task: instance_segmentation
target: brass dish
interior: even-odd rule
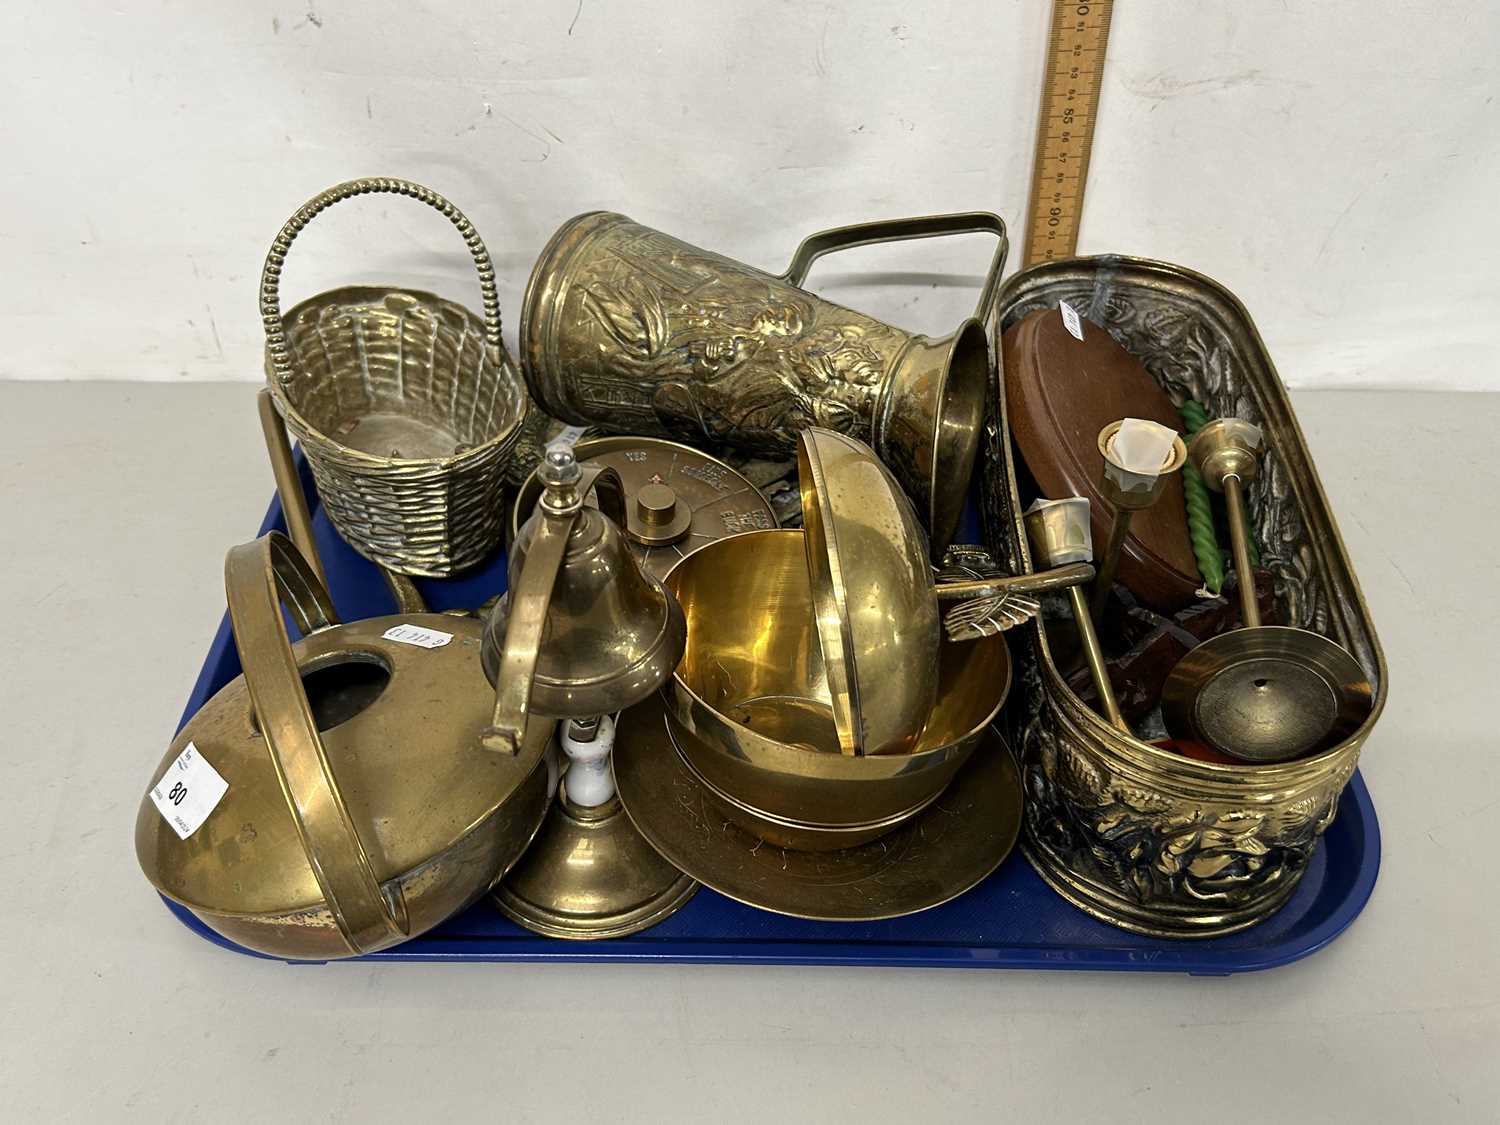
[[[938,556],[951,540],[961,515],[965,482],[972,476],[990,361],[986,332],[1007,246],[1004,223],[994,214],[979,212],[871,222],[822,232],[804,239],[785,275],[775,276],[683,242],[617,214],[592,211],[569,220],[552,237],[533,269],[524,298],[520,336],[525,376],[537,400],[559,418],[620,433],[647,434],[782,456],[794,452],[797,432],[809,426],[829,427],[870,441],[919,507]],[[972,232],[992,233],[999,239],[974,316],[942,340],[911,334],[817,297],[801,287],[813,262],[831,251],[876,243]]]
[[[322,585],[286,538],[275,533],[231,550],[224,565],[230,617],[245,672],[216,693],[183,727],[151,778],[158,780],[189,744],[229,785],[205,821],[182,840],[146,795],[136,822],[136,852],[143,870],[158,891],[187,907],[210,928],[242,946],[279,957],[325,960],[381,950],[426,931],[478,898],[517,860],[540,826],[548,798],[543,752],[552,727],[538,722],[516,756],[501,758],[480,749],[479,738],[489,718],[492,693],[479,668],[479,622],[442,615],[400,615],[340,624]],[[388,639],[386,631],[401,625],[441,631],[452,639],[433,649]],[[286,605],[305,636],[290,645],[278,600]]]
[[[840,755],[826,679],[816,638],[812,597],[800,530],[753,532],[702,547],[678,565],[665,579],[689,622],[685,653],[663,695],[681,752],[712,787],[753,814],[786,824],[849,830],[896,823],[918,811],[949,783],[1004,703],[1011,678],[1006,639],[997,633],[974,642],[940,641],[936,700],[909,755]]]
[[[617,436],[581,439],[573,449],[579,462],[607,467],[618,473],[624,494],[626,542],[644,571],[660,579],[685,555],[708,542],[750,530],[775,528],[778,522],[770,504],[760,490],[728,464],[688,446],[656,438]],[[534,470],[519,489],[511,517],[511,541],[534,510],[543,488]]]
[[[493,265],[484,244],[465,216],[445,198],[419,184],[373,177],[337,185],[308,200],[283,226],[268,253],[261,279],[260,309],[266,332],[266,373],[279,411],[302,444],[328,515],[341,536],[366,558],[399,574],[444,577],[478,563],[503,537],[501,490],[529,405],[523,381],[503,343]],[[281,313],[280,279],[293,241],[316,216],[339,202],[369,193],[391,193],[419,200],[448,217],[463,238],[479,275],[484,313],[482,320],[462,306],[424,292],[390,287],[348,287],[321,293]]]
[[[726,896],[767,911],[813,920],[868,921],[904,916],[940,905],[966,892],[994,871],[1011,851],[1021,826],[1022,796],[1019,771],[1003,738],[992,728],[949,787],[926,810],[874,842],[837,851],[808,852],[781,848],[749,834],[724,819],[672,746],[659,699],[649,699],[621,716],[614,766],[620,797],[637,828],[661,853],[689,875]]]
[[[1287,763],[1230,765],[1185,757],[1117,731],[1075,696],[1054,662],[1047,635],[1036,623],[1027,627],[1025,652],[1017,653],[1024,702],[1007,710],[1025,773],[1028,798],[1024,849],[1042,877],[1071,902],[1105,922],[1156,936],[1213,936],[1243,929],[1269,916],[1292,896],[1387,697],[1387,670],[1373,624],[1284,388],[1245,308],[1227,290],[1199,274],[1167,263],[1111,256],[1060,261],[1025,270],[1008,281],[999,303],[1004,326],[1064,299],[1120,340],[1178,402],[1195,398],[1214,415],[1237,415],[1263,427],[1268,447],[1261,475],[1250,490],[1263,564],[1274,573],[1282,619],[1332,638],[1355,658],[1373,687],[1373,705],[1361,726],[1342,742],[1318,754]],[[986,542],[1003,565],[1024,570],[1028,559],[1002,397],[994,394],[988,411],[981,478]]]

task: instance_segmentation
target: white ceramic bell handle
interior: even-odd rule
[[[567,799],[576,806],[591,808],[606,804],[616,793],[610,762],[615,734],[615,722],[611,716],[604,715],[593,719],[565,721],[558,726],[558,737],[561,746],[570,763],[563,782]]]

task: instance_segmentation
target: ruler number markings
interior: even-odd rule
[[[1112,0],[1056,0],[1053,6],[1036,153],[1026,239],[1025,265],[1071,255],[1076,247],[1083,193],[1091,145]]]

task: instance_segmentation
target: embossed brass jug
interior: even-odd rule
[[[534,396],[557,417],[619,433],[649,434],[784,456],[795,452],[797,433],[809,426],[825,427],[869,442],[911,496],[930,534],[934,557],[940,557],[955,532],[976,455],[990,362],[986,332],[1008,245],[1003,221],[993,213],[977,212],[872,222],[834,229],[805,238],[784,275],[771,275],[608,212],[590,212],[569,220],[552,238],[531,272],[520,328],[524,372]],[[975,316],[942,340],[908,333],[800,289],[813,261],[829,251],[883,242],[974,232],[994,233],[998,238]]]

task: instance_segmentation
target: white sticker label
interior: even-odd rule
[[[227,792],[228,784],[212,765],[201,757],[191,741],[151,790],[150,795],[159,812],[181,839],[187,839],[202,825]]]
[[[1065,301],[1059,301],[1059,308],[1065,327],[1069,333],[1079,341],[1083,341],[1083,334],[1082,319],[1075,309]]]
[[[553,441],[557,443],[562,443],[570,447],[574,446],[586,431],[586,427],[570,425],[564,427]]]
[[[404,623],[386,630],[382,635],[385,639],[429,649],[433,649],[445,646],[453,639],[453,634],[408,623]]]

